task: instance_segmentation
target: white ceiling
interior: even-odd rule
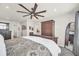
[[[43,18],[39,17],[41,18],[38,19],[44,19],[44,18],[53,17],[51,18],[62,15],[63,14],[69,13],[70,12],[75,11],[79,9],[78,6],[79,4],[75,3],[38,3],[38,7],[36,11],[48,10],[47,11],[46,13],[42,13],[42,15],[46,16]],[[21,7],[17,4],[11,3],[3,3],[1,4],[0,5],[0,19],[12,20],[17,21],[25,21],[26,19],[30,19],[30,17],[24,17],[26,18],[21,17],[25,14],[20,13],[15,12],[19,10],[27,11]],[[27,3],[22,5],[26,6],[29,10],[30,9],[34,6],[34,3]]]

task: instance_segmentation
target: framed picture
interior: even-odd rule
[[[32,32],[34,30],[33,26],[32,28]]]
[[[29,26],[29,30],[31,30],[31,26]]]
[[[26,26],[24,25],[22,25],[22,30],[26,30]]]
[[[40,32],[37,28],[37,33],[39,33]]]

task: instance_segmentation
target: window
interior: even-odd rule
[[[0,23],[0,29],[8,29],[8,23]]]

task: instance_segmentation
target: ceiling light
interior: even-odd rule
[[[54,11],[55,12],[58,10],[55,8]]]
[[[9,8],[9,6],[4,7],[7,8]]]

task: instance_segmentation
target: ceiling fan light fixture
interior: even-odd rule
[[[10,7],[8,6],[4,7],[8,9]]]
[[[34,14],[30,14],[33,16],[34,16]]]

